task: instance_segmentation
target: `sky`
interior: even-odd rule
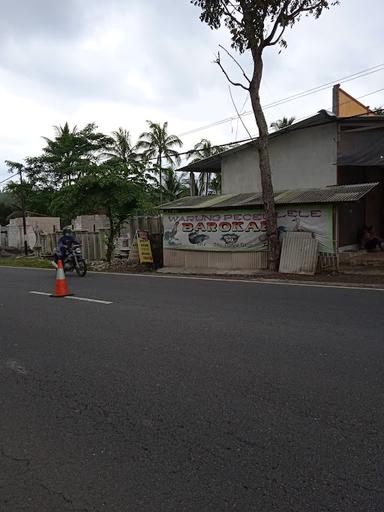
[[[229,32],[224,28],[214,32],[199,20],[199,9],[186,0],[66,0],[60,3],[49,0],[0,0],[0,182],[9,176],[4,160],[22,161],[27,156],[39,155],[44,143],[43,137],[54,137],[54,127],[66,123],[80,128],[94,121],[102,132],[109,133],[122,127],[130,131],[133,141],[146,129],[146,121],[161,122],[168,121],[170,133],[180,135],[187,151],[204,137],[216,144],[238,141],[257,133],[252,115],[242,116],[244,127],[237,117],[236,111],[247,112],[251,109],[246,90],[231,87],[214,61],[220,44],[230,49]],[[298,120],[314,114],[324,108],[330,110],[332,103],[332,83],[340,83],[344,89],[371,107],[384,105],[384,68],[382,23],[384,8],[382,0],[341,0],[340,5],[327,10],[318,21],[306,16],[286,34],[287,48],[281,50],[277,47],[266,49],[264,57],[264,73],[261,95],[268,123],[285,116],[295,116]],[[235,82],[242,78],[233,62],[222,54],[222,61]],[[321,91],[291,101],[279,102],[291,96],[326,84],[330,84]],[[246,71],[252,70],[250,56],[245,54],[237,58]],[[344,78],[380,65],[373,72],[348,81]],[[271,107],[267,105],[276,102],[281,104]],[[232,117],[228,122],[214,124]]]

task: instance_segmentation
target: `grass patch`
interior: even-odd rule
[[[50,260],[47,260],[34,257],[9,257],[5,258],[0,258],[0,266],[13,267],[21,267],[38,268],[42,268],[47,269],[52,267]]]

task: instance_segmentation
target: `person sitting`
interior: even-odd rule
[[[70,226],[63,227],[63,234],[58,241],[58,247],[54,255],[54,266],[57,266],[58,261],[60,258],[63,262],[67,255],[68,251],[74,243],[80,245],[73,235]]]
[[[360,246],[370,252],[371,252],[377,249],[384,251],[384,241],[376,235],[374,231],[373,226],[366,226],[362,232]]]

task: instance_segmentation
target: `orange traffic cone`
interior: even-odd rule
[[[63,267],[62,261],[59,258],[58,263],[58,265],[56,274],[55,293],[50,296],[55,297],[63,297],[71,295],[69,291]]]

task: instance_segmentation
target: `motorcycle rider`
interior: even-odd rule
[[[58,246],[54,256],[54,266],[57,266],[58,259],[60,259],[64,262],[70,248],[75,244],[80,245],[73,235],[72,230],[70,226],[65,226],[62,231],[62,235],[58,241]]]

